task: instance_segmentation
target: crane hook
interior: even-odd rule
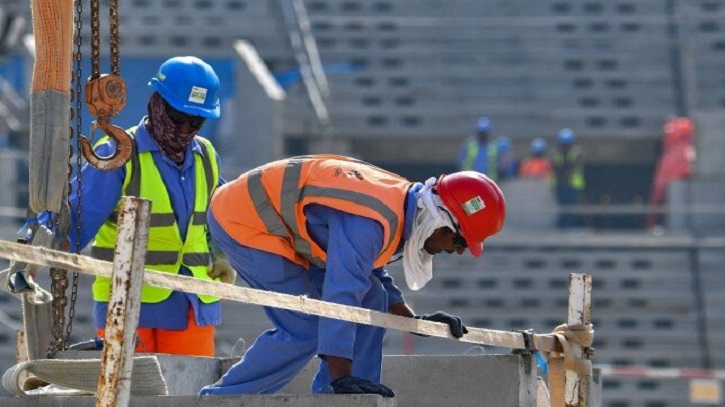
[[[90,141],[84,137],[80,138],[81,149],[82,153],[90,165],[101,170],[113,170],[122,167],[130,159],[132,151],[132,139],[125,130],[110,123],[107,118],[99,118],[97,122],[97,126],[115,141],[116,149],[112,155],[105,157],[100,157],[94,151]]]
[[[84,137],[80,137],[81,150],[88,163],[94,167],[103,170],[113,170],[121,167],[129,160],[132,152],[132,138],[123,129],[110,123],[110,117],[115,117],[125,105],[126,95],[126,88],[124,80],[119,75],[103,74],[96,78],[88,79],[86,86],[86,103],[90,113],[98,117],[97,126],[115,141],[116,149],[113,154],[107,157],[99,157],[94,151],[90,141]]]

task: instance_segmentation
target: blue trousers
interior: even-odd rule
[[[573,207],[579,204],[581,192],[569,186],[557,186],[555,190],[558,204],[565,210]],[[577,226],[577,221],[578,217],[574,214],[570,213],[559,213],[557,220],[557,228],[564,229],[571,228]]]
[[[318,349],[330,349],[335,347],[336,338],[322,332],[319,317],[265,306],[265,313],[275,328],[262,333],[239,361],[217,383],[202,388],[199,395],[260,394],[271,394],[280,390],[296,376],[314,356],[319,354]],[[313,267],[308,270],[280,256],[240,245],[221,228],[210,212],[208,220],[210,233],[213,239],[228,256],[231,264],[240,276],[253,288],[318,299],[323,298],[323,287],[326,275],[325,270]],[[382,348],[385,329],[366,325],[354,324],[353,365],[353,375],[379,384],[381,378]],[[362,307],[387,313],[387,293],[378,279],[370,273],[370,289],[362,300]],[[327,364],[320,358],[319,369],[311,385],[312,393],[332,393]],[[345,323],[327,319],[326,323]]]

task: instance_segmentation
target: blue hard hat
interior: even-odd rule
[[[560,130],[559,134],[557,139],[559,143],[564,144],[570,144],[574,142],[575,137],[574,133],[571,129],[565,128]]]
[[[491,128],[491,124],[490,120],[486,117],[480,117],[477,122],[476,127],[476,132],[479,133],[485,133],[490,132]]]
[[[540,137],[536,137],[531,143],[530,148],[530,152],[533,153],[537,154],[541,154],[545,152],[547,148],[547,144],[545,140]]]
[[[512,145],[510,138],[506,136],[501,136],[496,139],[496,143],[498,151],[503,152],[511,151]]]
[[[210,65],[196,57],[190,56],[170,58],[160,66],[156,74],[148,84],[152,87],[174,108],[189,115],[200,116],[207,118],[218,118],[220,114],[220,105],[218,95],[220,85],[218,77]]]

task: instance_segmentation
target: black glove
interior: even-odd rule
[[[460,318],[442,311],[438,311],[432,314],[424,314],[415,316],[415,318],[427,321],[438,322],[447,324],[450,328],[451,333],[454,337],[459,338],[468,333],[467,329],[462,323]]]
[[[365,379],[351,376],[344,376],[330,382],[335,394],[378,394],[384,397],[395,397],[393,390],[382,384],[377,384]]]

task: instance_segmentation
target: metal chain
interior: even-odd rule
[[[82,191],[82,156],[80,148],[80,141],[82,126],[82,102],[80,97],[82,90],[81,80],[82,78],[82,39],[81,35],[82,27],[82,0],[75,0],[76,6],[76,10],[75,53],[75,69],[73,77],[75,84],[75,95],[76,109],[75,113],[76,125],[75,133],[76,147],[76,171],[77,183],[76,194],[77,198],[76,217],[76,253],[80,253],[81,245]],[[78,271],[74,271],[72,275],[71,295],[68,313],[68,322],[66,326],[66,334],[65,341],[67,347],[70,343],[70,339],[75,312],[75,307],[77,298],[79,275]],[[73,149],[71,146],[69,161],[69,198],[72,191],[71,175],[72,173],[71,163],[73,155]],[[73,138],[73,130],[71,127],[71,138]]]
[[[91,51],[92,73],[91,78],[95,79],[100,77],[100,0],[90,0],[91,8],[91,14],[90,18],[91,28]]]
[[[120,51],[119,28],[119,23],[118,0],[109,0],[110,37],[110,58],[111,60],[110,65],[112,74],[119,76],[120,74]]]
[[[51,268],[50,272],[51,280],[51,293],[53,297],[52,304],[52,318],[53,322],[51,330],[52,336],[52,341],[46,355],[50,358],[58,351],[63,349],[63,328],[65,324],[65,315],[64,311],[67,299],[65,295],[68,281],[66,271],[54,268]]]

